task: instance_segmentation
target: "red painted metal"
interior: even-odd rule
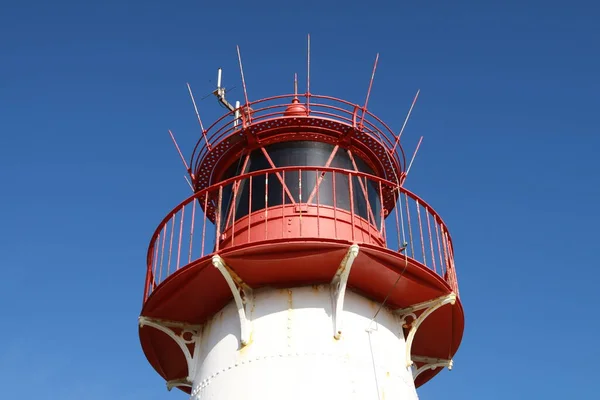
[[[220,274],[211,264],[211,257],[217,252],[245,283],[254,288],[325,284],[330,283],[349,245],[356,243],[361,248],[350,275],[349,288],[390,308],[402,308],[458,291],[452,240],[443,219],[426,202],[402,186],[407,172],[406,158],[398,137],[386,124],[366,109],[372,84],[372,79],[364,107],[339,99],[308,93],[276,96],[241,105],[242,125],[234,124],[235,111],[225,114],[204,131],[193,152],[189,165],[195,192],[166,215],[155,231],[148,250],[142,315],[193,324],[202,324],[231,300],[231,292]],[[413,342],[413,354],[445,359],[454,355],[462,339],[465,318],[459,298],[455,306],[440,308],[423,322]],[[277,167],[264,147],[274,143],[300,140],[330,143],[334,149],[324,165]],[[153,329],[140,329],[140,336],[143,348],[151,364],[167,380],[186,377],[185,360],[165,335]],[[252,150],[262,152],[271,169],[247,172]],[[334,168],[330,165],[340,148],[349,154],[353,169]],[[241,175],[223,179],[225,171],[241,158],[245,158]],[[435,376],[441,369],[424,371],[414,383],[418,386]],[[375,173],[370,174],[359,171],[354,157],[365,162]],[[182,252],[187,253],[187,265],[180,265],[182,258]],[[200,223],[202,231],[201,238],[194,234]],[[297,182],[291,183],[293,175],[298,174]],[[238,203],[243,203],[242,211],[238,212]],[[184,212],[191,203],[192,211]],[[423,230],[423,214],[427,225]],[[180,232],[174,234],[178,222]],[[172,256],[175,268],[170,268]]]

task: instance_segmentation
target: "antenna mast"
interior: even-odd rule
[[[240,109],[240,102],[236,101],[235,107],[230,103],[226,99],[225,94],[226,96],[226,89],[222,85],[222,68],[218,68],[217,87],[213,93],[217,98],[219,102],[231,111],[235,113],[234,127],[239,125],[240,112],[239,107]]]

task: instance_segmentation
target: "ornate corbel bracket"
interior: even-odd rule
[[[446,367],[450,370],[452,370],[453,364],[453,360],[433,358],[420,356],[412,356],[413,362],[422,364],[421,366],[413,370],[413,379],[416,380],[419,375],[423,372],[427,370],[433,370],[438,368],[442,368]]]
[[[139,326],[142,328],[146,326],[159,330],[169,336],[179,347],[183,353],[187,364],[188,374],[186,377],[173,380],[166,382],[168,391],[175,387],[184,386],[191,386],[192,382],[192,378],[195,374],[196,362],[194,362],[199,356],[200,351],[201,335],[202,329],[201,325],[194,325],[181,322],[164,320],[150,317],[140,316],[138,320]],[[190,345],[193,345],[193,350],[190,352]]]
[[[335,275],[331,283],[331,292],[333,304],[334,338],[339,339],[342,332],[342,318],[345,293],[348,279],[352,265],[359,252],[359,246],[353,243],[350,247],[337,270]]]
[[[411,327],[406,338],[406,356],[407,368],[413,364],[411,357],[412,344],[416,333],[419,327],[424,320],[435,311],[446,304],[450,304],[454,305],[457,297],[455,293],[451,292],[452,293],[434,299],[405,308],[396,310],[396,313],[401,316],[403,325]],[[416,312],[423,310],[425,310],[417,316]],[[411,323],[407,323],[408,318],[412,319]]]
[[[243,346],[249,344],[250,340],[251,325],[246,316],[246,305],[253,298],[252,289],[246,284],[240,278],[224,261],[219,255],[215,255],[212,259],[213,266],[219,270],[225,279],[233,295],[237,307],[241,328],[240,341]]]

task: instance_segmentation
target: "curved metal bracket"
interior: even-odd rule
[[[342,320],[343,306],[347,283],[350,271],[353,263],[359,252],[359,246],[353,243],[350,247],[337,270],[335,275],[331,283],[331,291],[333,303],[334,334],[334,338],[338,340],[341,336],[342,330]]]
[[[196,363],[193,361],[198,358],[200,350],[201,334],[202,325],[194,325],[181,322],[164,320],[142,316],[138,319],[139,326],[142,328],[146,326],[152,327],[168,335],[179,347],[183,353],[187,363],[188,375],[183,378],[172,380],[167,382],[167,389],[170,391],[173,387],[184,386],[191,386],[192,378],[195,374]],[[193,351],[191,353],[188,345],[194,344]],[[180,332],[176,333],[172,328],[177,328]]]
[[[450,370],[452,370],[453,364],[453,360],[442,359],[434,358],[419,356],[413,356],[412,358],[414,362],[422,363],[424,364],[413,371],[413,379],[416,379],[423,372],[429,369],[432,370],[439,368],[447,367]]]
[[[242,281],[240,277],[229,267],[219,255],[215,255],[212,259],[213,266],[219,270],[225,279],[233,295],[237,307],[240,323],[241,330],[240,341],[243,346],[249,344],[251,328],[250,322],[246,317],[246,312],[245,308],[248,300],[252,298],[252,289]]]
[[[447,304],[455,304],[457,297],[455,293],[451,292],[452,293],[421,303],[402,309],[395,310],[401,316],[403,324],[405,324],[408,317],[412,318],[413,320],[410,324],[410,330],[406,339],[406,354],[407,368],[413,364],[413,360],[411,358],[411,350],[413,341],[416,333],[420,325],[428,316],[441,307]],[[425,310],[417,317],[415,311]]]

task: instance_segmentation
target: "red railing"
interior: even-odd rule
[[[218,252],[222,249],[257,242],[299,237],[336,239],[380,245],[402,253],[438,274],[458,293],[458,287],[455,273],[452,241],[447,228],[441,218],[428,204],[411,192],[390,182],[368,174],[334,168],[300,167],[285,167],[253,172],[228,179],[192,195],[172,210],[159,225],[151,239],[147,259],[147,275],[144,296],[144,302],[154,289],[171,274],[200,258]],[[384,192],[392,193],[394,202],[386,204]]]
[[[397,136],[392,129],[379,118],[361,106],[344,100],[328,96],[310,94],[309,96],[302,94],[294,95],[290,94],[270,97],[252,102],[226,114],[218,119],[203,132],[203,136],[197,143],[193,151],[191,164],[192,170],[197,170],[205,156],[221,142],[241,129],[267,121],[280,121],[294,98],[299,99],[301,104],[306,107],[306,116],[340,123],[358,129],[365,135],[378,142],[387,149],[390,156],[401,170],[405,170],[405,156],[402,146],[398,143]]]

